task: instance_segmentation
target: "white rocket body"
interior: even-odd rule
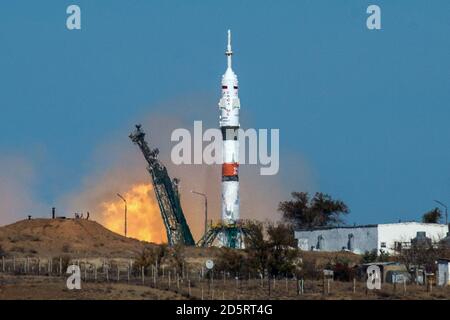
[[[222,95],[219,103],[220,117],[219,121],[222,132],[223,140],[223,154],[222,177],[222,220],[227,223],[235,223],[239,218],[239,176],[238,172],[239,166],[239,143],[237,133],[240,125],[239,120],[240,101],[238,95],[238,80],[236,74],[232,71],[231,60],[232,53],[231,46],[231,34],[228,30],[228,44],[226,53],[228,65],[226,71],[222,77]]]

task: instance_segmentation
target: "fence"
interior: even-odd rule
[[[206,271],[203,267],[197,268],[188,267],[183,264],[180,268],[170,267],[166,265],[159,266],[155,264],[145,268],[136,266],[133,259],[95,259],[95,263],[90,259],[73,259],[69,261],[59,257],[34,257],[8,258],[2,257],[0,272],[18,275],[50,276],[67,278],[66,270],[69,264],[75,264],[80,267],[81,279],[83,283],[123,283],[133,285],[142,285],[161,290],[169,290],[193,299],[264,299],[271,298],[290,299],[340,297],[345,296],[367,298],[377,297],[386,298],[390,296],[398,297],[421,293],[447,295],[447,288],[433,288],[433,286],[421,286],[406,283],[389,285],[383,283],[383,290],[368,290],[365,281],[358,281],[354,279],[348,282],[342,282],[324,278],[319,280],[298,279],[294,277],[264,277],[260,275],[250,274],[234,276],[227,272],[216,272]]]

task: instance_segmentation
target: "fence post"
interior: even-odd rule
[[[132,261],[133,260],[129,259],[128,266],[128,281],[130,281],[131,274],[133,271]]]
[[[305,294],[304,293],[304,279],[301,279],[301,295]]]
[[[403,283],[404,295],[406,295],[406,279],[403,279]]]
[[[152,266],[154,269],[153,276],[153,280],[154,286],[156,289],[156,285],[157,281],[156,283],[157,269],[157,264],[156,266]]]
[[[62,273],[62,257],[60,257],[59,260],[59,274],[61,277]]]
[[[38,275],[40,275],[41,263],[40,258],[38,258]]]
[[[325,295],[326,293],[325,279],[325,275],[323,275],[322,284],[323,290],[322,294]]]
[[[182,263],[182,274],[181,275],[182,279],[184,279],[184,275],[185,267],[184,260]]]
[[[130,265],[128,265],[127,268],[127,282],[131,281],[130,280]]]
[[[141,269],[142,284],[143,286],[145,283],[145,279],[144,270],[144,266],[142,266]]]
[[[107,265],[105,266],[106,270],[106,281],[109,282],[109,266]]]
[[[97,265],[94,265],[94,279],[96,283],[97,281]]]
[[[288,280],[286,276],[285,277],[285,284],[287,295],[289,293]]]
[[[353,278],[353,293],[356,293],[356,278]]]
[[[120,280],[120,274],[119,265],[117,265],[117,282],[121,281]]]
[[[191,287],[190,280],[188,280],[188,294],[189,298],[191,295]]]
[[[171,273],[172,272],[168,271],[168,287],[170,290],[171,282]]]
[[[13,269],[14,273],[16,269],[16,263],[15,256],[13,256]]]

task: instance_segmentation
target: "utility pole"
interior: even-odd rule
[[[199,195],[203,197],[204,199],[205,214],[204,227],[204,234],[206,235],[208,227],[208,222],[207,205],[207,198],[206,194],[192,190],[191,189],[191,193]]]
[[[436,200],[433,200],[440,205],[445,208],[445,222],[447,226],[448,224],[448,209],[447,205],[446,205],[440,201]]]
[[[124,225],[124,232],[126,238],[127,236],[127,202],[125,198],[123,196],[118,193],[117,192],[117,196],[123,200],[124,204],[124,218],[125,216]]]

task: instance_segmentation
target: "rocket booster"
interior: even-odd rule
[[[222,177],[222,221],[229,223],[236,222],[239,218],[239,152],[238,130],[240,125],[239,120],[240,101],[238,95],[238,80],[236,75],[232,69],[232,57],[233,53],[231,47],[231,33],[228,29],[228,42],[227,49],[225,53],[227,57],[227,67],[226,71],[222,77],[221,86],[221,98],[219,104],[219,108],[220,114],[219,121],[223,139],[223,154]]]

